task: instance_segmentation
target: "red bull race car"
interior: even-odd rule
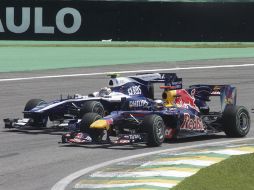
[[[69,127],[70,131],[62,136],[62,143],[90,144],[91,143],[107,143],[114,144],[145,143],[149,146],[159,146],[163,143],[164,139],[180,138],[194,136],[213,134],[223,132],[230,137],[243,137],[247,135],[250,129],[250,118],[248,110],[243,106],[236,106],[236,88],[230,85],[209,85],[205,84],[193,85],[186,89],[182,89],[182,79],[177,77],[176,73],[165,73],[159,82],[164,84],[160,88],[163,90],[162,95],[162,99],[157,100],[147,98],[139,99],[135,97],[121,98],[121,109],[110,113],[110,115],[103,117],[96,113],[89,113],[85,114],[80,122],[70,123]],[[219,97],[221,110],[215,112],[210,110],[208,103],[213,96]]]

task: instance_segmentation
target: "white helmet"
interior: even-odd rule
[[[111,93],[111,89],[107,87],[103,87],[105,88],[101,88],[101,90],[99,92],[99,96],[103,97],[104,96],[109,95]]]
[[[154,100],[154,104],[157,109],[162,109],[164,106],[164,102],[162,100],[156,99],[158,100]]]

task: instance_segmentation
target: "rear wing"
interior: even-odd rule
[[[161,83],[165,86],[170,87],[174,87],[174,89],[182,89],[182,78],[177,78],[179,77],[175,74],[177,73],[140,73],[133,77],[133,78],[142,80],[146,80],[147,82],[154,83]]]
[[[177,78],[179,77],[175,74],[177,73],[137,73],[136,75],[132,76],[128,76],[128,77],[136,80],[139,81],[153,83],[164,83],[165,86],[174,86],[178,89],[181,89],[182,87],[182,78]],[[111,79],[118,78],[120,75],[116,73],[108,73],[107,76],[110,76]]]
[[[200,84],[198,85],[194,85],[190,86],[190,89],[195,89],[195,91],[196,91],[194,96],[197,96],[198,98],[202,97],[205,99],[209,99],[210,96],[219,96],[220,98],[222,112],[224,110],[227,105],[236,105],[237,93],[237,88],[230,85],[210,85]]]

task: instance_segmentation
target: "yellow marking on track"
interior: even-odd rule
[[[254,153],[254,147],[252,146],[246,146],[246,147],[232,148],[234,150],[246,151],[247,152]]]
[[[131,180],[127,179],[119,180],[109,180],[111,179],[103,180],[87,180],[89,179],[82,180],[78,183],[81,184],[121,184],[138,183],[146,183],[150,182],[157,183],[171,184],[175,185],[181,181],[179,180],[175,180],[159,179],[156,178],[154,179],[149,178],[150,179],[137,179]]]
[[[213,161],[218,162],[223,160],[226,158],[216,157],[202,156],[198,156],[194,155],[193,156],[183,157],[167,158],[162,158],[155,160],[155,162],[158,161],[172,161],[187,160],[198,160],[209,161]]]
[[[133,170],[136,171],[167,171],[174,170],[178,171],[191,172],[195,173],[195,172],[199,171],[199,168],[187,168],[171,167],[160,167],[156,168],[137,168]]]

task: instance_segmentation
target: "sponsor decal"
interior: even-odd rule
[[[129,87],[127,91],[129,95],[140,95],[142,93],[141,88],[141,86],[139,85],[137,86],[131,86],[130,89]]]
[[[233,104],[234,100],[233,102],[233,98],[225,98],[225,103],[228,104]]]
[[[131,135],[127,135],[126,137],[126,135],[123,137],[131,140],[142,139],[140,135],[138,134],[133,134]]]
[[[192,117],[191,119],[190,114],[186,113],[184,113],[184,120],[181,126],[180,127],[181,129],[190,130],[194,130],[201,131],[205,130],[204,127],[202,120],[197,116],[195,115],[193,119]]]
[[[129,101],[129,107],[143,107],[148,106],[148,102],[145,100],[132,100],[134,101]]]
[[[197,107],[195,103],[195,99],[194,96],[190,95],[185,89],[180,89],[182,90],[177,90],[176,95],[177,96],[179,96],[175,98],[175,103],[177,107],[180,107],[188,109],[189,107],[193,109],[194,109],[199,112],[199,108]],[[194,95],[195,93],[195,89],[190,93]]]
[[[216,86],[213,88],[213,92],[212,90],[211,95],[220,95],[221,86],[220,88],[220,86]]]
[[[5,22],[4,21],[4,20],[0,18],[0,33],[5,33],[3,32],[9,31],[13,33],[24,33],[28,31],[31,26],[29,25],[34,24],[34,33],[45,34],[54,34],[56,29],[62,33],[65,34],[71,34],[76,32],[80,29],[82,21],[82,18],[80,12],[76,9],[69,7],[63,8],[57,11],[54,18],[55,22],[55,26],[47,26],[43,25],[44,21],[44,19],[51,19],[43,15],[43,7],[36,7],[32,8],[28,7],[22,7],[21,10],[21,15],[14,11],[18,8],[10,7],[6,7],[6,9]],[[65,18],[67,15],[72,17],[73,22],[71,23],[65,23]],[[16,24],[16,19],[17,17],[21,17],[21,23]],[[33,16],[34,18],[34,23],[31,23],[31,12],[35,13],[34,14]],[[35,9],[33,10],[30,9]]]
[[[218,91],[215,91],[211,92],[211,95],[220,95],[220,92]]]
[[[175,129],[169,128],[168,127],[165,131],[165,138],[170,138],[168,139],[172,138],[175,133]]]
[[[78,143],[92,142],[92,138],[87,134],[83,133],[78,133],[73,140],[72,138],[71,141],[75,143],[75,142]]]
[[[108,125],[112,125],[113,123],[113,118],[108,118],[110,119],[105,119],[105,121],[106,121]]]

